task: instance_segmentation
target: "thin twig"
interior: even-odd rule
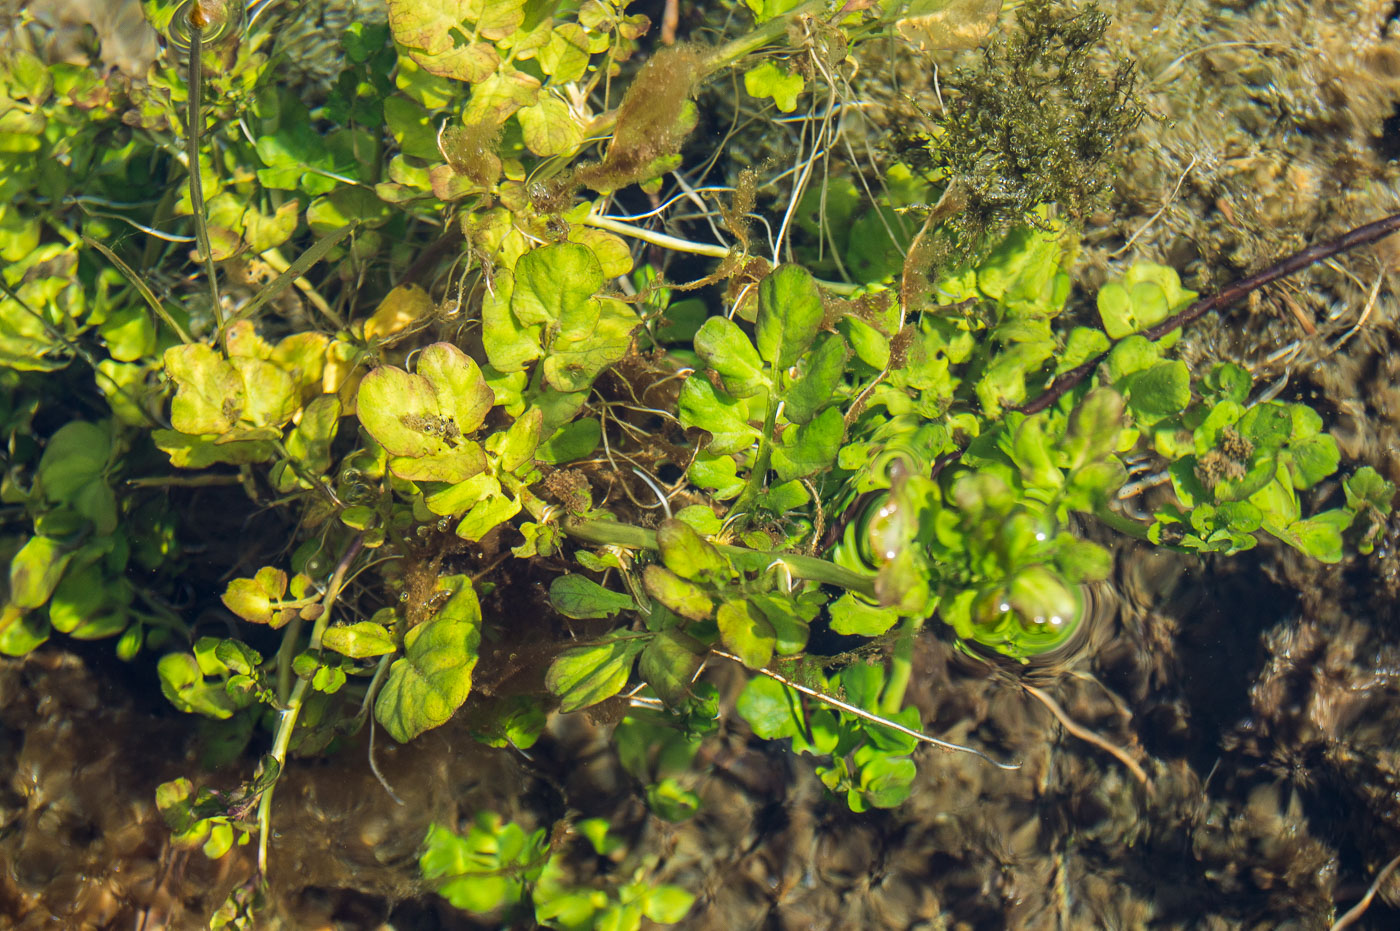
[[[1144,786],[1150,795],[1154,791],[1151,781],[1141,766],[1124,751],[1092,731],[1075,722],[1054,699],[1042,690],[1026,683],[1021,683],[1023,689],[1043,704],[1070,734],[1105,751],[1124,764]]]
[[[1197,163],[1198,156],[1193,154],[1190,162],[1178,179],[1174,187],[1162,204],[1132,235],[1120,248],[1107,254],[1110,258],[1115,257],[1127,251],[1140,236],[1159,218],[1175,199],[1187,176]]]
[[[1012,764],[999,762],[980,750],[935,738],[796,682],[762,666],[754,671],[794,690],[859,718],[899,732],[923,742],[951,751],[968,753],[978,757],[1002,770],[1014,771],[1020,769],[1021,763]],[[711,653],[746,666],[739,656],[711,647]]]
[[[1333,924],[1328,931],[1341,931],[1359,919],[1369,907],[1373,898],[1380,886],[1394,869],[1400,864],[1400,854],[1389,861],[1376,877],[1361,900]]]
[[[1378,273],[1378,275],[1371,289],[1366,303],[1356,324],[1351,328],[1329,348],[1329,354],[1334,353],[1364,326],[1373,310],[1386,275],[1385,269]]]

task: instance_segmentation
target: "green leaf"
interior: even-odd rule
[[[1070,469],[1077,469],[1090,462],[1098,461],[1116,448],[1124,406],[1123,396],[1111,388],[1096,388],[1089,393],[1071,413],[1065,439],[1065,449]]]
[[[749,424],[748,404],[716,389],[703,374],[696,373],[687,378],[681,390],[677,409],[682,428],[697,427],[710,433],[711,437],[705,449],[712,454],[725,454],[741,452],[756,444],[760,436],[759,430]]]
[[[914,762],[906,757],[893,758],[881,755],[872,748],[864,748],[872,751],[870,759],[860,763],[859,790],[862,800],[872,807],[885,809],[897,807],[909,797],[917,771]],[[857,759],[861,756],[858,750]]]
[[[433,618],[409,630],[404,639],[404,656],[394,661],[375,705],[375,716],[394,739],[402,743],[447,721],[469,695],[481,637],[481,613],[475,592],[469,579],[458,576],[442,580],[439,585],[456,586],[456,590]]]
[[[844,421],[838,407],[828,407],[807,424],[785,431],[782,444],[774,450],[772,463],[780,482],[806,477],[830,467],[834,462],[844,435]]]
[[[562,392],[577,392],[586,390],[603,370],[625,356],[631,344],[632,334],[640,324],[640,320],[629,306],[615,299],[591,299],[578,306],[564,309],[544,363],[544,374],[549,385]]]
[[[59,429],[49,440],[40,460],[37,477],[39,485],[48,501],[59,504],[73,499],[79,491],[95,483],[105,484],[103,477],[111,451],[110,431],[101,425],[83,421],[71,421]]]
[[[600,421],[595,418],[585,418],[562,426],[546,441],[537,448],[535,456],[539,461],[549,464],[560,464],[584,458],[594,451],[601,440],[602,430]]]
[[[719,501],[729,500],[739,495],[745,487],[745,482],[737,475],[737,466],[734,459],[727,455],[714,455],[701,450],[695,457],[687,471],[688,479],[700,487],[711,490],[714,498]]]
[[[232,716],[236,708],[221,682],[213,683],[206,681],[194,656],[184,653],[164,655],[156,666],[163,694],[178,710],[190,713],[195,713],[218,719],[226,719]]]
[[[567,713],[589,707],[610,698],[620,692],[629,679],[635,658],[645,648],[648,637],[632,637],[616,639],[598,644],[565,650],[555,658],[546,674],[545,686],[560,699],[560,711]]]
[[[54,629],[62,633],[70,633],[85,621],[95,616],[102,607],[106,599],[106,591],[100,564],[92,564],[73,571],[66,572],[53,591],[49,604],[49,619]]]
[[[1300,551],[1324,563],[1335,564],[1341,561],[1343,554],[1342,530],[1346,527],[1342,519],[1329,518],[1325,515],[1337,512],[1325,512],[1325,514],[1309,519],[1295,521],[1285,528],[1268,527],[1269,532]],[[1351,515],[1346,515],[1347,523]]]
[[[460,538],[473,542],[478,542],[494,529],[520,512],[522,508],[521,502],[515,497],[505,494],[497,494],[475,504],[454,529],[454,533]]]
[[[36,536],[29,539],[11,559],[9,581],[9,603],[18,608],[31,609],[40,607],[47,603],[74,554],[56,539],[44,536]]]
[[[500,64],[500,57],[493,43],[512,35],[524,21],[525,0],[474,0],[464,3],[459,0],[387,0],[389,24],[396,41],[407,48],[412,59],[433,74],[465,81],[480,82],[490,76]]]
[[[1110,341],[1102,331],[1086,327],[1076,327],[1071,330],[1063,351],[1058,356],[1055,369],[1057,374],[1064,373],[1105,352],[1110,348]]]
[[[825,339],[817,349],[806,358],[802,375],[783,395],[785,404],[784,413],[793,423],[806,424],[821,410],[837,401],[836,391],[842,380],[850,353],[843,338],[837,334]]]
[[[254,578],[238,578],[231,580],[221,598],[227,608],[241,618],[252,623],[268,624],[275,630],[290,622],[294,616],[294,612],[289,610],[277,610],[276,605],[286,593],[288,577],[286,572],[272,567],[263,567],[256,572]]]
[[[487,440],[487,449],[499,457],[500,466],[505,472],[516,473],[534,463],[534,453],[539,444],[544,412],[539,407],[532,407],[520,417],[513,421],[508,429],[502,433],[495,433]]]
[[[716,617],[723,644],[751,668],[760,668],[766,666],[772,657],[775,645],[775,635],[772,626],[762,612],[746,600],[726,601],[719,606]]]
[[[645,916],[650,920],[662,924],[675,924],[681,922],[689,912],[696,900],[695,894],[674,885],[662,884],[653,887],[647,891],[643,907]]]
[[[1365,506],[1374,507],[1382,516],[1390,513],[1395,494],[1395,484],[1385,480],[1372,466],[1364,466],[1343,482],[1348,506],[1358,510]]]
[[[819,289],[815,280],[805,268],[793,263],[777,266],[759,285],[759,306],[756,324],[756,340],[759,356],[776,370],[787,370],[810,347],[822,323],[823,307]]]
[[[764,61],[759,65],[748,70],[744,77],[745,88],[749,95],[757,98],[772,97],[780,112],[789,113],[795,110],[797,97],[804,89],[804,81],[801,75],[779,68],[773,61]]]
[[[369,621],[362,621],[347,625],[332,625],[323,632],[322,646],[354,659],[385,655],[395,652],[396,648],[391,632],[383,625]]]
[[[498,270],[492,288],[482,296],[482,321],[481,338],[491,366],[503,373],[523,371],[528,364],[543,355],[542,333],[543,327],[539,325],[527,326],[518,321],[511,308],[515,280],[509,270]]]
[[[239,374],[244,390],[245,403],[241,412],[240,420],[255,427],[281,428],[290,420],[299,405],[297,388],[290,374],[280,366],[262,359],[234,356],[229,363]]]
[[[728,392],[738,398],[751,397],[769,386],[758,353],[741,328],[731,320],[722,316],[708,318],[695,334],[694,348],[710,369],[720,375]]]
[[[1181,412],[1190,402],[1190,373],[1185,363],[1179,360],[1171,360],[1130,375],[1120,383],[1127,395],[1128,407],[1139,416],[1152,421]]]
[[[800,732],[800,721],[795,716],[798,712],[799,706],[795,697],[784,685],[766,676],[755,676],[748,682],[738,698],[736,706],[739,713],[759,737],[768,740],[792,737]]]
[[[526,326],[559,323],[567,311],[575,310],[587,304],[605,282],[597,257],[585,246],[573,243],[558,243],[535,249],[525,254],[516,262],[511,309],[517,319]]]
[[[793,655],[805,649],[809,636],[809,621],[816,616],[816,607],[812,602],[794,597],[790,594],[756,593],[749,596],[750,603],[761,611],[771,626],[774,634],[774,648],[779,655]]]
[[[227,433],[239,422],[245,402],[243,378],[235,368],[206,345],[197,343],[168,348],[164,355],[164,364],[167,375],[178,387],[171,409],[171,424],[178,432],[194,435]]]
[[[1295,488],[1304,489],[1309,488],[1335,473],[1340,463],[1340,452],[1334,437],[1329,434],[1318,434],[1290,444],[1286,461],[1290,470]]]
[[[646,786],[646,797],[648,808],[658,817],[664,820],[677,823],[682,822],[694,816],[701,804],[699,796],[694,792],[684,788],[678,780],[672,777],[666,777]],[[636,923],[631,927],[640,927]]]
[[[1140,336],[1134,335],[1126,338],[1117,343],[1110,352],[1107,361],[1110,382],[1116,383],[1129,375],[1149,368],[1157,364],[1161,359],[1161,351],[1155,344]]]
[[[521,125],[523,142],[535,156],[548,157],[571,154],[582,145],[584,138],[583,128],[565,101],[546,92],[535,105],[522,108],[515,114]]]
[[[647,565],[644,571],[644,582],[647,592],[676,614],[695,620],[706,620],[713,609],[713,602],[703,589],[659,565]]]
[[[562,84],[574,82],[584,75],[592,51],[588,33],[579,24],[565,22],[555,27],[544,45],[537,54],[541,69],[553,78],[555,83]]]
[[[668,705],[674,706],[680,703],[688,693],[706,651],[703,644],[675,628],[669,628],[658,633],[640,654],[638,666],[640,675]]]
[[[550,585],[549,597],[552,604],[563,616],[575,619],[606,618],[614,616],[620,611],[638,609],[630,595],[612,591],[583,576],[570,574],[556,578]]]
[[[728,564],[722,555],[690,526],[680,520],[668,519],[662,522],[657,531],[657,542],[662,561],[667,568],[682,578],[692,580],[717,580],[728,574]]]
[[[899,620],[898,612],[890,608],[872,604],[848,592],[836,599],[829,607],[832,631],[844,635],[854,635],[871,637],[883,635]]]
[[[845,338],[861,361],[878,371],[882,371],[890,364],[890,348],[889,339],[880,330],[860,319],[853,316],[845,316],[838,322],[837,329]]]
[[[479,427],[495,399],[476,362],[452,344],[437,343],[425,348],[419,357],[419,374],[412,374],[393,366],[382,366],[367,374],[358,387],[357,413],[366,430],[393,458],[389,469],[402,479],[459,483],[481,472],[486,466],[485,455],[480,446],[464,437]]]

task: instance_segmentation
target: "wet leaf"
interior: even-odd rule
[[[819,289],[811,273],[799,265],[787,264],[776,267],[759,285],[759,307],[756,325],[756,343],[760,357],[775,369],[784,370],[792,366],[813,342],[823,319],[823,308]]]
[[[602,618],[615,616],[619,611],[636,610],[636,604],[629,595],[612,591],[581,575],[567,575],[556,578],[550,585],[549,595],[552,605],[564,616],[576,619]]]
[[[641,676],[668,705],[676,705],[682,701],[688,692],[707,649],[699,641],[674,628],[668,628],[652,638],[640,655],[638,668]]]
[[[680,616],[696,620],[706,620],[715,606],[709,596],[697,585],[684,579],[665,568],[654,564],[646,567],[644,574],[644,582],[648,594]]]
[[[369,621],[362,621],[347,625],[332,625],[323,632],[322,646],[354,659],[385,655],[395,652],[396,646],[389,630],[380,624]]]
[[[38,608],[47,603],[74,554],[58,540],[44,536],[36,536],[29,539],[11,559],[9,581],[9,604],[19,608],[28,609]]]
[[[431,619],[409,630],[404,639],[404,655],[394,661],[375,705],[375,716],[394,739],[402,743],[446,722],[466,699],[470,691],[481,637],[481,614],[476,595],[469,578],[459,576],[446,579],[440,584],[456,587],[451,597]]]
[[[750,96],[757,98],[771,97],[780,112],[791,113],[796,109],[797,97],[804,89],[804,81],[801,75],[781,68],[771,61],[765,61],[757,66],[748,70],[744,76],[745,89]]]
[[[816,413],[838,401],[837,390],[842,381],[850,353],[843,338],[837,334],[824,340],[816,350],[806,357],[802,376],[790,386],[783,397],[785,403],[784,412],[790,421],[800,424],[808,423]]]
[[[178,386],[171,408],[171,424],[177,432],[194,435],[223,434],[232,429],[238,422],[245,404],[243,379],[237,370],[207,345],[197,343],[168,348],[163,356],[166,374]]]
[[[218,719],[226,719],[232,716],[236,708],[221,682],[206,681],[194,657],[190,654],[181,653],[164,655],[156,666],[163,695],[179,710]]]
[[[769,384],[757,351],[741,328],[730,319],[716,315],[705,321],[694,336],[694,347],[697,354],[706,361],[708,367],[722,378],[727,392],[739,398],[750,397],[764,390]]]
[[[759,441],[760,431],[749,424],[749,404],[718,390],[702,375],[692,374],[683,384],[678,403],[678,412],[681,425],[686,428],[697,427],[711,434],[710,440],[705,449],[712,454],[725,454],[743,452]]]
[[[625,356],[631,344],[632,334],[640,324],[640,320],[628,305],[613,299],[592,299],[579,306],[565,309],[544,363],[544,374],[551,387],[565,393],[585,391],[603,370]]]
[[[644,648],[648,638],[632,637],[566,650],[556,657],[546,674],[545,682],[548,690],[560,698],[560,711],[567,713],[589,707],[612,697],[622,690],[630,676],[634,660]]]
[[[657,543],[662,561],[668,569],[685,579],[718,580],[727,574],[728,564],[719,551],[706,541],[690,526],[679,520],[667,519],[657,528]]]
[[[775,645],[775,636],[772,626],[761,612],[747,600],[722,602],[715,616],[724,646],[737,655],[749,668],[760,668],[766,666],[772,657]]]
[[[772,462],[780,482],[806,477],[830,467],[834,462],[844,435],[844,424],[840,409],[829,406],[808,423],[786,431],[782,438],[782,445],[775,449]]]
[[[739,713],[760,738],[770,740],[796,736],[800,729],[800,722],[795,716],[800,708],[795,696],[782,684],[765,676],[755,676],[748,682],[738,698],[736,707]]]
[[[581,309],[605,283],[601,267],[591,250],[584,245],[565,242],[537,248],[525,254],[515,264],[511,309],[518,321],[527,326],[541,324],[561,324],[565,312]]]
[[[110,430],[101,425],[84,421],[70,421],[53,434],[46,445],[38,467],[38,482],[47,500],[56,504],[71,500],[83,489],[95,483],[105,484],[103,476],[111,450]]]
[[[537,156],[546,157],[571,154],[583,144],[584,133],[578,119],[563,100],[552,95],[545,95],[534,105],[522,108],[515,114],[520,123],[523,139],[528,149]]]

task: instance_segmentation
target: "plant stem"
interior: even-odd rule
[[[760,441],[758,453],[750,471],[750,475],[744,489],[731,508],[731,513],[740,513],[751,504],[761,490],[766,480],[771,461],[773,449],[772,437],[775,430],[778,404],[771,394],[769,394],[764,426]]]
[[[792,10],[768,21],[747,34],[733,40],[717,49],[709,58],[704,67],[704,75],[707,76],[735,62],[754,51],[786,34],[789,24],[800,16],[809,15],[830,7],[828,0],[809,0]]]
[[[190,33],[187,132],[191,206],[195,228],[197,244],[202,256],[209,287],[213,313],[217,326],[216,341],[222,342],[224,331],[223,312],[206,219],[199,157],[202,122],[201,106],[202,90],[202,28],[191,21],[189,25]]]
[[[902,708],[906,691],[912,676],[912,664],[914,636],[919,620],[912,618],[906,618],[902,625],[892,654],[888,680],[880,700],[879,710],[885,715],[896,715]]]
[[[292,735],[310,684],[310,679],[302,678],[297,680],[279,715],[271,754],[279,766],[279,780],[285,769],[285,762]],[[332,610],[344,583],[349,567],[362,549],[363,536],[356,536],[342,557],[329,583],[323,604],[324,610],[314,624],[310,637],[309,650],[319,649],[322,637],[332,614]],[[258,875],[265,877],[270,826],[271,804],[276,781],[264,790],[259,802],[257,818],[259,828]]]
[[[726,258],[730,253],[730,249],[714,244],[697,243],[629,224],[594,213],[589,213],[584,219],[585,225],[589,225],[674,251],[684,252],[718,258]]]
[[[757,564],[770,565],[780,563],[785,566],[794,578],[834,585],[873,598],[875,597],[875,577],[849,570],[819,558],[780,552],[763,552],[742,547],[723,544],[713,544],[721,553]],[[603,520],[585,520],[570,518],[562,522],[561,528],[572,537],[589,543],[653,550],[658,549],[655,531],[633,525]]]

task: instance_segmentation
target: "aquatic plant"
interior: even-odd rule
[[[257,837],[256,872],[220,920],[247,924],[255,885],[271,867],[274,787],[295,756],[329,752],[368,724],[405,743],[467,710],[483,745],[529,749],[552,713],[592,709],[659,756],[621,751],[657,815],[682,820],[699,802],[679,778],[720,708],[702,670],[718,660],[752,671],[736,709],[757,735],[821,757],[819,777],[857,812],[906,799],[922,742],[966,750],[924,733],[918,709],[905,703],[915,640],[927,625],[974,653],[1024,662],[1073,641],[1085,613],[1084,586],[1107,576],[1109,554],[1082,529],[1092,521],[1163,548],[1231,555],[1270,537],[1324,562],[1373,548],[1395,488],[1364,467],[1341,481],[1345,502],[1320,511],[1305,493],[1331,480],[1341,465],[1337,444],[1308,405],[1258,397],[1246,370],[1226,363],[1195,372],[1171,353],[1181,325],[1206,308],[1169,267],[1141,262],[1097,292],[1098,325],[1067,324],[1075,234],[1060,217],[1090,203],[1112,145],[1137,119],[1129,71],[1105,79],[1086,64],[1102,21],[1029,3],[1022,32],[989,51],[987,65],[1053,86],[1089,131],[1067,160],[1007,83],[967,77],[960,103],[884,174],[903,189],[844,209],[876,225],[922,215],[917,232],[840,262],[862,280],[824,283],[790,253],[787,222],[811,198],[812,159],[800,163],[768,254],[748,228],[756,181],[741,177],[715,212],[735,244],[702,244],[613,215],[619,204],[686,168],[699,88],[740,67],[749,99],[788,113],[816,90],[844,94],[857,46],[890,30],[954,48],[988,32],[997,9],[914,3],[749,2],[753,22],[723,45],[664,48],[632,68],[649,24],[623,2],[446,4],[390,0],[387,23],[353,23],[341,40],[347,64],[320,100],[275,81],[284,48],[270,17],[238,24],[238,4],[148,3],[173,50],[139,83],[15,50],[4,60],[0,126],[1,363],[5,364],[9,583],[0,624],[0,651],[23,656],[54,635],[114,639],[121,659],[162,651],[153,672],[173,707],[221,722],[210,765],[267,747],[251,777],[228,792],[173,780],[157,796],[176,843],[216,858]],[[553,833],[482,815],[463,835],[439,826],[426,839],[421,869],[449,900],[479,913],[531,904],[536,920],[561,928],[682,919],[689,893],[649,883],[646,863],[621,885],[575,890]],[[187,585],[206,611],[216,590],[231,636],[211,636],[180,608]],[[856,656],[824,657],[808,649],[814,625],[864,642]],[[678,282],[659,253],[717,258],[698,281]],[[1166,477],[1150,500],[1129,483],[1130,469]],[[604,855],[607,827],[584,820],[571,826]],[[821,207],[797,222],[824,240]],[[679,299],[721,285],[722,301]]]

